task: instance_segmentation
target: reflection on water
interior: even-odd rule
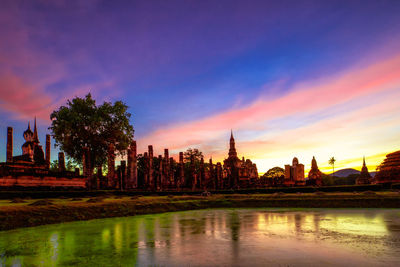
[[[0,266],[22,266],[26,265],[41,266],[87,266],[91,265],[108,266],[158,265],[169,266],[253,266],[275,265],[288,266],[325,265],[400,266],[400,210],[396,209],[262,209],[214,209],[210,210],[191,211],[87,221],[45,226],[0,232]]]

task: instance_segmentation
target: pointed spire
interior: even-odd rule
[[[363,156],[363,167],[366,166],[365,160],[365,156]]]
[[[39,143],[37,128],[36,123],[36,117],[35,115],[34,122],[34,132],[33,141]]]
[[[30,122],[28,120],[28,130],[30,130]]]
[[[231,128],[230,146],[229,153],[230,154],[228,154],[230,158],[232,157],[236,158],[237,156],[237,154],[235,146],[235,141],[233,137],[233,132]]]

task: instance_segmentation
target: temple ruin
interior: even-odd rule
[[[311,170],[309,171],[307,185],[317,186],[321,186],[322,184],[322,173],[319,169],[317,165],[317,163],[315,158],[314,155],[311,164]]]
[[[58,163],[59,161],[58,171],[50,171],[50,164],[51,140],[50,135],[46,135],[45,154],[39,140],[37,128],[35,119],[33,132],[28,122],[28,128],[24,131],[23,136],[25,141],[22,147],[22,155],[13,156],[13,128],[8,126],[7,131],[6,162],[0,162],[0,187],[34,187],[53,188],[57,187],[74,188],[87,188],[87,178],[79,175],[79,169],[72,172],[65,169],[64,153],[60,152],[58,156]]]
[[[366,165],[365,158],[364,156],[363,161],[363,165],[361,170],[360,175],[356,180],[356,184],[359,185],[364,185],[373,183],[373,181],[371,176]]]
[[[374,179],[375,179],[374,183],[380,184],[391,183],[400,183],[400,151],[397,151],[386,155],[386,157],[382,163],[378,166],[376,175],[375,175]]]
[[[285,170],[284,185],[289,186],[304,186],[305,184],[304,169],[304,165],[299,163],[298,159],[295,156],[292,161],[292,165],[285,165]]]

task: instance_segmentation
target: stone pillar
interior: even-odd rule
[[[121,166],[117,166],[116,175],[115,184],[117,185],[114,187],[121,190],[122,189],[121,186],[122,182],[121,184]]]
[[[162,190],[165,183],[165,172],[163,168],[163,165],[165,165],[163,159],[161,155],[158,156],[159,166],[159,173],[157,179],[156,186],[157,190]]]
[[[149,172],[148,170],[149,166],[149,162],[148,153],[146,152],[144,152],[144,160],[145,166],[144,175],[144,179],[143,183],[144,181],[143,187],[144,189],[148,189],[149,185],[149,174],[148,176]]]
[[[137,154],[136,141],[132,141],[128,150],[128,169],[127,178],[128,182],[127,184],[127,188],[131,189],[133,188],[137,188]]]
[[[46,134],[46,138],[45,151],[45,158],[46,168],[49,168],[50,166],[51,147],[51,138],[49,134]]]
[[[204,160],[202,156],[200,163],[199,178],[198,184],[197,186],[203,190],[207,189],[206,188],[205,181],[205,171]]]
[[[148,166],[149,166],[148,172],[149,186],[151,190],[155,190],[155,184],[153,172],[153,146],[149,144],[148,149],[149,162]]]
[[[8,162],[12,162],[13,160],[13,128],[11,127],[7,127],[7,139],[6,156],[6,161]]]
[[[64,172],[66,170],[65,165],[65,157],[64,152],[59,152],[58,155],[58,163],[59,167],[58,165],[59,168],[58,168],[60,172]],[[47,152],[47,148],[46,146],[46,150]]]
[[[191,155],[190,164],[190,174],[192,190],[193,192],[196,188],[197,180],[197,176],[195,168],[194,155]]]
[[[164,177],[163,185],[170,185],[171,181],[170,182],[169,167],[169,153],[168,149],[164,149],[164,157],[163,161],[164,167]]]
[[[107,186],[113,188],[115,188],[116,184],[115,183],[115,150],[114,145],[115,144],[111,143],[108,148],[108,165],[107,182]]]
[[[92,189],[94,185],[92,179],[92,171],[90,155],[90,151],[88,147],[83,147],[83,156],[82,160],[83,168],[83,177],[84,175],[87,179],[87,185],[88,189]]]
[[[222,166],[220,162],[218,162],[216,166],[215,182],[216,182],[217,189],[223,189],[222,172]]]
[[[100,165],[101,166],[97,166],[96,185],[97,185],[96,188],[98,189],[102,189],[107,186],[104,183],[104,178],[102,172],[102,166]]]
[[[122,190],[126,189],[126,162],[127,161],[123,160],[121,162],[120,168],[121,174],[120,185],[120,189]]]
[[[216,181],[214,175],[214,168],[212,160],[212,158],[210,158],[209,163],[209,179],[211,183],[211,187],[214,191],[216,188]]]
[[[185,184],[184,185],[185,180],[184,171],[183,152],[180,152],[179,155],[179,167],[178,184],[178,189],[183,188]]]
[[[169,162],[169,176],[168,180],[170,181],[170,185],[173,186],[175,186],[174,171],[174,161],[173,157],[170,157]]]

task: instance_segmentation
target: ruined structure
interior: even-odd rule
[[[365,156],[363,159],[363,165],[361,170],[360,175],[356,180],[356,184],[359,185],[371,184],[372,180],[372,178],[369,172],[365,162]]]
[[[389,183],[400,183],[400,151],[397,151],[386,155],[386,157],[382,163],[378,166],[377,171],[378,171],[375,176],[374,179],[374,183],[380,184]]]
[[[316,186],[321,186],[322,184],[322,173],[319,169],[317,165],[317,163],[315,158],[314,155],[311,164],[311,170],[309,171],[307,184],[309,185]]]
[[[172,190],[190,190],[197,191],[255,187],[259,182],[256,164],[245,158],[239,159],[236,152],[235,141],[231,131],[230,144],[228,158],[224,160],[223,165],[219,162],[214,164],[211,158],[207,163],[202,157],[199,161],[193,154],[188,162],[184,163],[184,153],[180,151],[178,163],[171,157],[168,149],[164,149],[164,154],[154,158],[153,145],[148,145],[148,151],[141,155],[137,155],[137,148],[136,141],[132,141],[127,151],[127,160],[121,160],[117,167],[116,162],[115,142],[111,141],[108,148],[107,168],[108,172],[105,177],[102,173],[102,166],[92,166],[90,150],[87,146],[82,148],[82,161],[83,171],[81,176],[78,169],[72,172],[66,170],[65,156],[62,151],[58,153],[58,167],[56,171],[50,171],[50,164],[51,140],[50,135],[46,135],[46,147],[44,153],[39,141],[36,123],[32,132],[29,122],[27,130],[23,134],[25,142],[22,146],[22,154],[18,156],[13,156],[13,128],[7,127],[7,149],[6,162],[0,164],[0,186],[6,187],[21,186],[66,187],[85,188],[89,190],[104,189],[165,191]],[[95,167],[97,172],[93,174]]]
[[[132,141],[128,150],[128,162],[127,171],[128,169],[127,176],[127,183],[126,188],[129,189],[133,189],[138,187],[137,172],[137,150],[136,141]]]
[[[304,171],[304,166],[303,164],[299,164],[298,159],[294,156],[292,163],[292,165],[285,165],[285,172],[284,185],[287,186],[304,186],[305,184]]]
[[[225,171],[224,179],[225,178],[223,188],[241,188],[250,187],[255,184],[255,183],[258,178],[258,173],[256,165],[252,163],[249,159],[245,160],[243,156],[241,161],[237,156],[235,145],[235,141],[233,136],[233,132],[231,130],[230,145],[229,151],[228,158],[224,160],[224,164],[223,167]]]
[[[0,163],[0,187],[38,187],[51,188],[55,187],[76,188],[85,188],[87,181],[85,177],[79,175],[79,170],[74,172],[66,171],[64,153],[60,152],[58,156],[59,164],[57,172],[50,170],[50,159],[51,143],[50,135],[46,135],[46,153],[45,155],[39,141],[37,127],[35,119],[33,132],[30,127],[30,123],[28,123],[28,128],[24,131],[23,136],[25,141],[21,148],[23,153],[17,156],[13,156],[13,128],[8,126],[7,131],[6,162]]]

